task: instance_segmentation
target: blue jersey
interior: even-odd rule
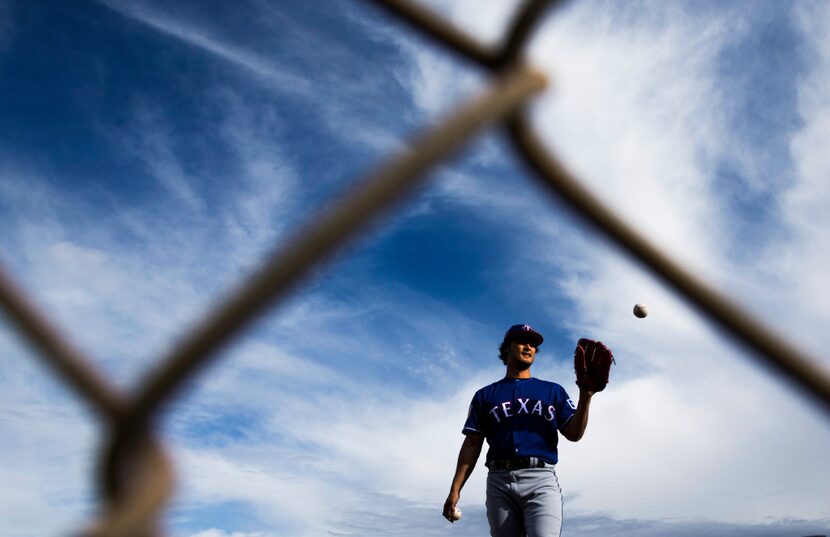
[[[477,391],[473,398],[466,423],[462,432],[466,434],[484,434],[490,447],[486,458],[487,462],[530,456],[539,458],[552,465],[558,462],[558,430],[565,425],[574,414],[576,407],[562,386],[558,384],[534,378],[524,379],[504,378]]]

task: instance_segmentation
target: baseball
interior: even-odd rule
[[[648,314],[648,305],[641,303],[639,303],[634,306],[633,311],[634,315],[639,318],[645,318]]]
[[[457,521],[461,519],[462,515],[462,512],[460,508],[456,507],[453,511],[452,516],[453,520]]]

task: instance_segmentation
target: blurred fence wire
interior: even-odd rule
[[[695,307],[701,314],[753,351],[750,355],[807,394],[826,411],[830,411],[830,379],[816,361],[754,319],[726,295],[701,280],[655,246],[603,203],[570,174],[544,146],[528,121],[524,108],[535,95],[546,87],[545,77],[525,63],[524,47],[544,14],[558,3],[554,0],[528,0],[521,5],[498,46],[486,46],[427,9],[405,0],[367,0],[464,59],[488,71],[492,80],[483,94],[462,105],[433,128],[412,139],[408,146],[361,180],[328,213],[312,221],[265,261],[260,269],[239,285],[226,301],[202,320],[169,354],[160,358],[155,369],[132,394],[121,393],[99,376],[90,363],[5,274],[0,270],[0,304],[16,329],[54,371],[98,412],[108,434],[100,458],[98,479],[103,501],[98,518],[83,531],[83,535],[144,537],[159,534],[159,515],[169,498],[173,474],[168,458],[153,434],[153,425],[161,410],[173,400],[184,382],[199,372],[221,349],[268,308],[273,308],[299,282],[393,205],[405,201],[414,187],[425,181],[429,171],[460,149],[485,128],[504,127],[515,150],[541,184]]]

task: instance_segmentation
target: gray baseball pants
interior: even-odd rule
[[[561,491],[556,474],[552,465],[542,468],[490,471],[487,478],[486,505],[491,537],[559,537],[562,525],[563,504]]]

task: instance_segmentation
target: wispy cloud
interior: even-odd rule
[[[586,483],[585,493],[571,504],[580,511],[606,510],[661,517],[706,516],[735,521],[750,520],[761,512],[780,517],[827,513],[813,498],[827,496],[821,486],[801,495],[816,465],[829,461],[801,442],[781,440],[786,446],[768,440],[767,422],[805,415],[798,427],[802,438],[825,438],[826,428],[807,403],[740,358],[741,353],[692,316],[688,307],[592,236],[535,217],[535,230],[549,232],[539,243],[557,245],[548,251],[532,248],[517,273],[534,282],[542,270],[527,273],[528,262],[550,273],[551,299],[563,292],[573,302],[566,314],[551,308],[550,319],[558,319],[575,335],[591,332],[613,342],[618,352],[621,375],[636,374],[597,397],[589,439],[566,449],[562,470],[564,483]],[[731,102],[718,88],[721,54],[748,33],[753,21],[737,13],[691,13],[678,5],[644,11],[640,5],[573,4],[551,21],[534,43],[534,59],[550,68],[556,86],[537,108],[533,121],[564,160],[597,194],[661,246],[722,289],[731,289],[751,311],[757,303],[787,303],[786,291],[767,288],[768,280],[731,253],[748,239],[735,233],[733,207],[722,198],[723,190],[716,177],[717,162],[742,145],[726,120]],[[802,450],[805,464],[792,464],[765,484],[754,477],[761,460],[775,458],[783,450]],[[585,481],[614,472],[635,500],[625,508],[606,483]],[[606,472],[594,472],[590,465],[610,446],[632,458],[624,463],[610,462]],[[775,281],[792,282],[822,269],[822,259],[811,259],[803,270],[779,270]],[[642,299],[659,305],[659,313],[642,322],[632,319],[629,308]],[[516,208],[518,193],[503,202],[498,196],[482,203],[483,208]],[[804,316],[819,324],[827,319],[820,306],[806,305]],[[717,498],[698,492],[720,487],[723,474],[734,487]],[[772,229],[751,238],[775,244],[780,231]],[[735,378],[747,379],[737,396],[729,380]],[[776,401],[774,411],[759,410],[769,396]],[[778,316],[760,311],[760,316],[781,327]],[[764,156],[744,164],[748,170],[759,168]],[[569,378],[567,370],[551,370],[552,378]],[[473,181],[457,187],[481,193]],[[713,431],[734,431],[734,438],[727,439]],[[743,455],[747,445],[752,445],[755,458]],[[813,74],[810,79],[817,89],[822,79]],[[803,331],[793,320],[787,322],[794,330]],[[759,489],[767,489],[765,499],[757,496]],[[712,476],[699,470],[716,467]],[[648,505],[649,515],[636,510]]]
[[[199,422],[208,413],[224,412],[231,421],[241,407],[257,414],[255,425],[246,429],[255,436],[245,435],[213,447],[202,444],[204,436],[180,439],[176,450],[183,476],[183,496],[190,503],[243,501],[252,505],[263,521],[282,522],[307,529],[308,534],[355,524],[354,514],[364,512],[371,520],[384,518],[391,502],[434,505],[446,488],[446,477],[451,470],[462,418],[469,401],[469,391],[485,378],[470,379],[459,393],[439,396],[404,397],[395,386],[369,382],[326,368],[296,355],[280,355],[273,345],[246,345],[223,369],[210,376],[172,417],[173,429]],[[425,512],[437,523],[440,518],[437,506]],[[239,386],[245,386],[246,398],[238,399]],[[480,493],[471,491],[470,498],[480,497]],[[376,496],[388,495],[386,501]],[[413,436],[422,439],[415,444]]]
[[[598,196],[664,248],[712,277],[719,270],[710,260],[721,258],[718,230],[724,226],[713,193],[707,160],[727,143],[725,128],[719,121],[715,65],[718,53],[733,36],[722,17],[687,17],[678,5],[650,13],[635,6],[623,7],[601,4],[581,11],[574,6],[553,19],[534,44],[533,56],[553,73],[558,85],[541,102],[533,121],[555,150],[559,151],[566,163]],[[621,26],[618,20],[636,11],[643,16],[634,24]]]
[[[241,70],[266,84],[268,89],[284,97],[302,101],[307,113],[328,122],[327,136],[339,138],[342,143],[357,143],[379,151],[386,151],[398,147],[400,134],[393,123],[382,121],[385,115],[396,117],[394,112],[381,104],[400,98],[400,88],[390,83],[389,76],[358,57],[339,39],[303,28],[298,20],[292,20],[265,2],[257,2],[251,17],[265,28],[264,37],[253,32],[245,36],[245,43],[240,43],[227,35],[214,22],[198,13],[187,16],[177,16],[174,9],[149,2],[123,2],[119,0],[100,0],[101,4],[127,17]],[[345,12],[347,19],[364,20],[355,14]],[[374,25],[369,23],[365,28],[374,29]]]
[[[191,535],[191,537],[270,537],[278,535],[276,533],[260,532],[233,532],[229,533],[223,530],[215,528],[211,528]]]
[[[792,322],[787,324],[797,331],[811,347],[827,344],[826,331],[822,328],[830,316],[830,308],[822,298],[829,290],[826,276],[830,267],[830,258],[827,254],[830,243],[830,221],[822,207],[830,195],[830,188],[827,181],[830,165],[821,150],[830,140],[830,98],[826,90],[830,77],[830,50],[828,46],[830,11],[825,4],[806,2],[800,5],[795,16],[805,38],[804,54],[809,60],[810,69],[800,81],[798,92],[798,111],[804,126],[792,137],[791,146],[796,168],[796,179],[779,199],[789,227],[782,242],[776,243],[764,260],[771,263],[771,274],[790,274],[783,286],[792,294],[784,295],[776,305],[782,307],[795,303],[799,304]]]
[[[830,472],[827,425],[806,402],[758,369],[660,284],[540,195],[496,137],[489,137],[440,176],[435,188],[319,273],[275,313],[264,317],[171,406],[160,429],[176,460],[179,490],[169,523],[175,534],[203,537],[266,537],[275,534],[433,535],[486,533],[483,467],[464,488],[465,519],[451,528],[438,514],[454,467],[467,405],[475,389],[504,374],[495,356],[494,318],[533,314],[552,331],[535,374],[574,389],[568,355],[573,337],[593,334],[612,344],[618,358],[611,385],[595,398],[588,434],[579,444],[563,443],[560,473],[566,492],[567,524],[581,534],[659,535],[814,533],[826,528],[828,485],[813,477]],[[239,73],[213,86],[187,89],[188,101],[201,112],[189,118],[210,135],[181,137],[175,107],[163,97],[136,91],[120,125],[100,125],[111,147],[124,152],[133,184],[148,185],[128,206],[121,192],[93,193],[64,187],[60,170],[5,150],[0,173],[4,256],[29,290],[120,385],[131,385],[180,334],[300,222],[313,218],[336,189],[427,121],[484,82],[414,39],[376,28],[375,12],[345,19],[356,35],[311,35],[296,27],[297,51],[272,50],[203,16],[189,18],[159,4],[106,1],[106,6],[180,46],[192,47],[201,61]],[[816,148],[826,139],[828,10],[818,3],[801,3],[796,11],[808,66],[800,85],[798,113],[804,124],[792,140],[793,182],[763,188],[782,212],[769,220],[786,229],[759,228],[748,250],[763,253],[763,268],[730,253],[751,239],[733,231],[735,203],[723,199],[716,170],[733,149],[744,150],[727,117],[731,102],[720,90],[722,52],[753,32],[754,19],[732,10],[691,12],[679,5],[571,3],[546,23],[533,45],[533,61],[549,69],[555,86],[533,111],[535,124],[568,165],[611,205],[691,267],[817,348],[825,348],[826,305],[821,301],[827,249],[822,213],[825,167]],[[16,365],[1,375],[3,477],[9,484],[1,517],[14,535],[63,532],[86,514],[94,497],[89,479],[97,432],[80,405],[33,365],[10,332],[3,331],[0,346]],[[444,217],[431,242],[451,233],[442,222],[463,220],[464,241],[493,254],[463,261],[484,299],[421,287],[383,265],[400,232],[432,225]],[[497,34],[510,6],[467,1],[434,5],[488,38]],[[402,246],[426,269],[457,261],[430,257],[432,242]],[[241,5],[277,30],[294,21],[260,3]],[[652,314],[640,322],[629,309],[642,299],[652,304]],[[738,168],[762,169],[763,157],[748,154]]]
[[[97,442],[97,429],[85,407],[38,362],[34,356],[9,334],[3,333],[0,337],[0,351],[3,373],[0,379],[0,425],[4,433],[0,436],[0,478],[5,484],[0,495],[0,514],[5,534],[19,535],[34,532],[44,535],[56,535],[65,531],[67,527],[78,527],[93,508],[92,476]]]
[[[157,30],[208,52],[234,65],[277,85],[285,91],[303,91],[308,89],[308,80],[300,74],[287,72],[283,65],[278,66],[267,59],[230,44],[224,43],[210,35],[207,29],[192,25],[183,24],[179,21],[165,15],[164,11],[153,9],[149,4],[140,2],[124,2],[116,0],[100,0],[101,4],[128,17],[143,23]]]
[[[129,130],[138,137],[131,139],[124,139],[125,144],[129,150],[141,160],[149,170],[151,175],[166,191],[189,209],[195,211],[204,211],[206,207],[204,202],[191,186],[194,182],[183,169],[180,160],[176,157],[171,134],[167,132],[166,125],[158,110],[154,110],[147,106],[137,106],[134,113],[134,120],[137,125]]]

